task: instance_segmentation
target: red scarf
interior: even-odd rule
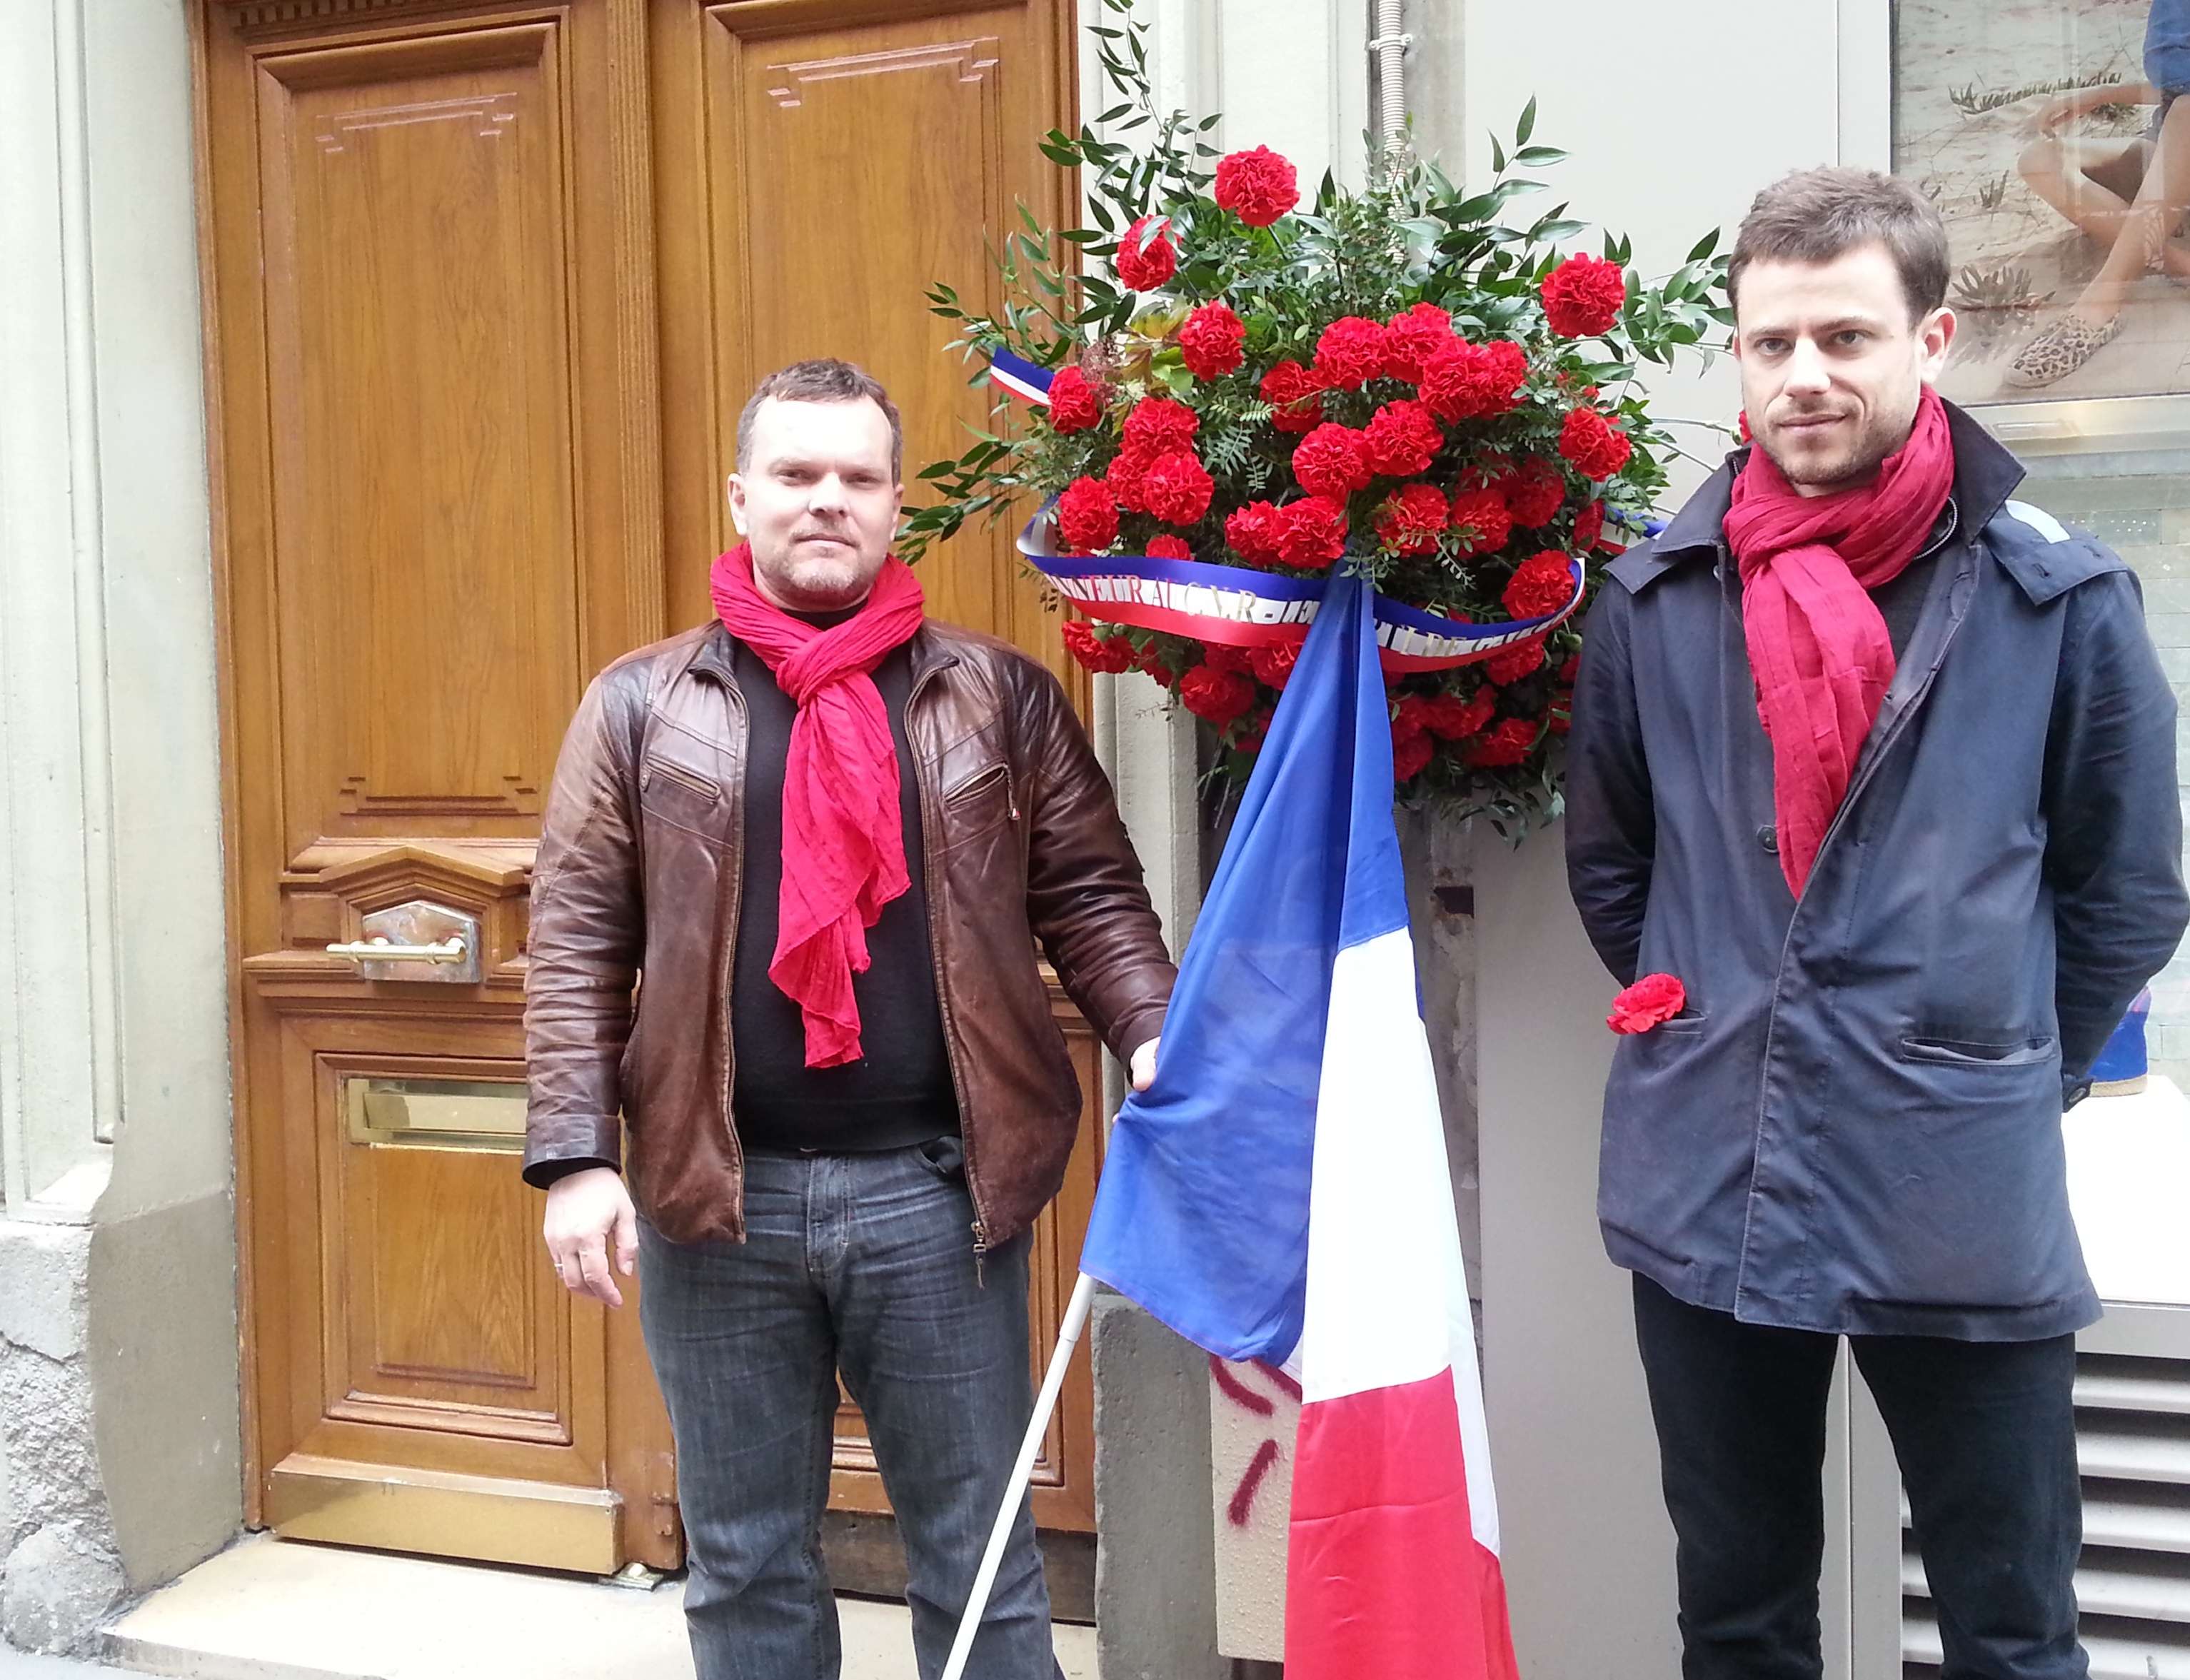
[[[860,1017],[851,978],[871,966],[865,931],[877,922],[885,904],[908,891],[898,760],[884,702],[870,673],[883,657],[913,635],[923,620],[922,587],[907,566],[894,556],[887,559],[867,599],[854,616],[825,630],[769,603],[754,584],[749,544],[719,557],[711,573],[712,601],[724,627],[759,656],[796,706],[784,775],[781,883],[778,939],[769,972],[773,983],[802,1007],[808,1067],[831,1067],[860,1059]]]
[[[1789,887],[1799,899],[1822,842],[1847,790],[1855,763],[1895,673],[1896,659],[1882,616],[1867,592],[1899,575],[1930,533],[1951,489],[1955,460],[1945,409],[1934,390],[1926,386],[1908,443],[1882,463],[1875,480],[1858,488],[1818,497],[1799,497],[1759,446],[1734,484],[1725,526],[1744,582],[1744,622],[1762,722],[1773,746],[1778,855]]]

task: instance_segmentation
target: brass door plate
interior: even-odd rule
[[[349,1139],[351,1143],[378,1146],[522,1152],[525,1145],[527,1091],[522,1083],[359,1076],[349,1076],[343,1081]]]
[[[283,1537],[558,1569],[599,1576],[614,1574],[624,1563],[619,1536],[621,1500],[608,1490],[371,1464],[294,1453],[271,1471],[266,1505],[266,1518]]]

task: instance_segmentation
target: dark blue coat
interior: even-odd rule
[[[1958,474],[1929,587],[1846,798],[1797,905],[1773,853],[1773,767],[1745,649],[1738,574],[1722,532],[1737,457],[1651,542],[1619,559],[1590,616],[1574,709],[1567,790],[1569,884],[1587,933],[1617,979],[1671,972],[1688,990],[1683,1015],[1619,1044],[1605,1098],[1598,1212],[1610,1257],[1688,1301],[1755,1323],[1832,1332],[2026,1340],[2071,1331],[2099,1316],[2066,1199],[2061,1110],[2142,985],[2169,959],[2185,926],[2173,697],[2146,630],[2136,576],[2103,545],[2009,497],[2022,468],[1968,417],[1951,411]]]

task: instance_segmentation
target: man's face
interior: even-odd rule
[[[891,431],[881,406],[871,400],[811,402],[765,400],[753,418],[749,458],[729,480],[729,506],[737,531],[751,544],[757,587],[764,598],[786,611],[818,613],[844,610],[865,600],[889,551],[903,491],[892,469]]]
[[[1885,247],[1875,243],[1856,247],[1824,264],[1760,260],[1744,270],[1739,287],[1735,340],[1745,407],[1753,438],[1800,495],[1818,496],[1861,485],[1909,439],[1924,385],[1935,378],[1943,366],[1956,323],[1951,312],[1941,308],[1913,323],[1898,270]]]

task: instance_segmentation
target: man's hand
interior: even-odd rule
[[[1137,1093],[1146,1092],[1155,1078],[1160,1036],[1147,1041],[1134,1050],[1130,1057],[1128,1071],[1132,1089]]]
[[[609,1167],[594,1167],[565,1176],[548,1188],[543,1234],[559,1279],[571,1292],[596,1298],[616,1308],[622,1306],[622,1297],[613,1279],[609,1263],[609,1242],[614,1237],[616,1269],[628,1277],[633,1274],[637,1253],[636,1211],[620,1174]]]

